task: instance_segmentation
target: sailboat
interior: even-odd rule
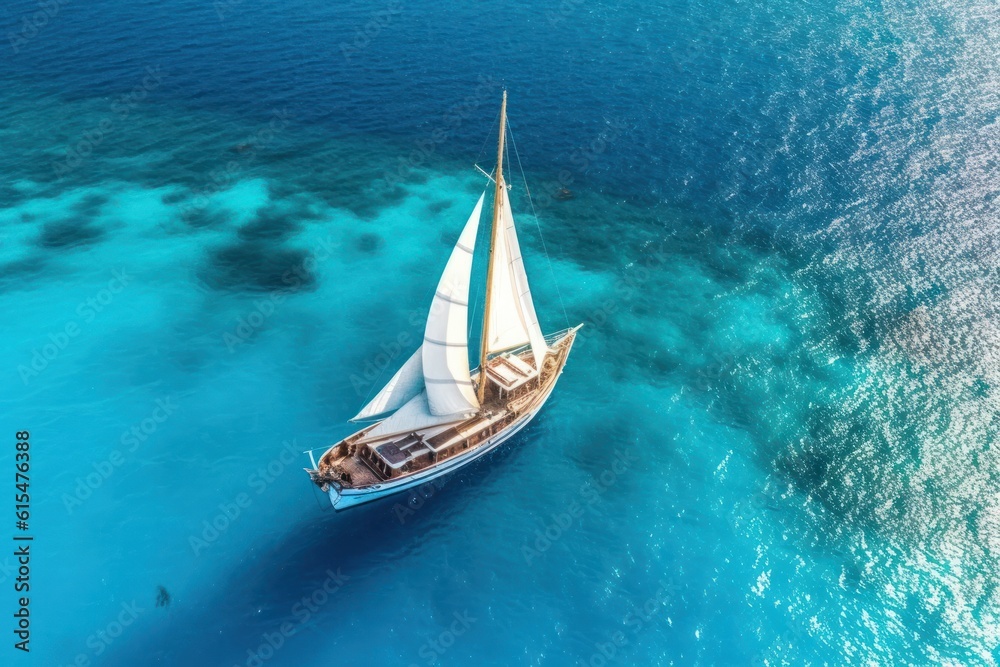
[[[431,303],[421,344],[388,382],[351,421],[373,422],[325,451],[307,472],[338,511],[421,485],[463,467],[501,445],[526,426],[545,404],[564,368],[580,325],[544,336],[539,326],[521,254],[503,170],[507,96],[504,90],[500,113],[497,161],[493,178],[494,192],[484,307],[482,315],[479,366],[470,370],[469,350],[469,297],[474,249],[487,191],[480,196],[451,253]]]

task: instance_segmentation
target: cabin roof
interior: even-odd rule
[[[537,375],[537,371],[516,355],[499,356],[491,360],[487,367],[487,374],[491,381],[505,391],[510,391],[522,385]]]

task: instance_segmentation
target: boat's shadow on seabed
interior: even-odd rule
[[[339,628],[348,631],[351,605],[342,603],[371,587],[370,576],[391,577],[391,569],[424,544],[437,528],[451,526],[467,505],[476,501],[493,477],[513,475],[523,449],[545,424],[543,415],[501,447],[452,475],[413,490],[341,512],[314,509],[299,523],[288,526],[282,538],[259,549],[253,548],[233,566],[229,576],[191,605],[177,598],[167,621],[126,635],[108,651],[106,665],[243,665],[249,648],[259,647],[263,633],[273,633],[287,621],[297,628],[296,635],[318,624],[332,642]],[[331,593],[329,603],[323,605],[302,625],[302,607],[295,608],[304,598],[325,587],[329,591],[342,584],[344,591]],[[332,581],[331,573],[343,576]]]

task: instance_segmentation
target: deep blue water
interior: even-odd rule
[[[0,7],[0,342],[6,375],[0,393],[4,470],[12,470],[14,431],[32,431],[32,654],[2,646],[2,664],[79,665],[995,665],[1000,659],[1000,541],[998,199],[1000,193],[1000,6],[983,0],[648,3],[574,0],[494,3],[336,1],[14,2]],[[512,132],[535,207],[534,216],[516,168],[512,196],[540,320],[546,331],[587,323],[555,394],[533,424],[499,453],[450,479],[427,498],[404,496],[338,514],[309,486],[302,451],[337,441],[370,391],[410,353],[451,243],[484,184],[471,165],[492,165],[492,131],[503,86],[509,91]],[[0,559],[2,617],[13,628],[12,558]]]

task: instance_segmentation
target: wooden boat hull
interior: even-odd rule
[[[532,408],[519,416],[502,430],[476,446],[430,467],[396,479],[390,479],[368,486],[357,488],[347,488],[334,483],[327,484],[326,492],[333,507],[338,510],[342,510],[389,496],[417,487],[454,472],[494,450],[521,430],[537,415],[551,395],[564,368],[575,339],[576,327],[560,339],[568,338],[566,348],[561,355],[562,360],[555,378],[538,398]]]
[[[345,489],[338,491],[331,486],[328,492],[329,497],[334,508],[340,510],[395,494],[429,482],[448,474],[470,463],[496,448],[512,437],[532,420],[549,396],[546,396],[541,405],[534,411],[525,415],[513,423],[506,429],[475,449],[453,458],[427,470],[399,480],[391,480],[365,489]]]

